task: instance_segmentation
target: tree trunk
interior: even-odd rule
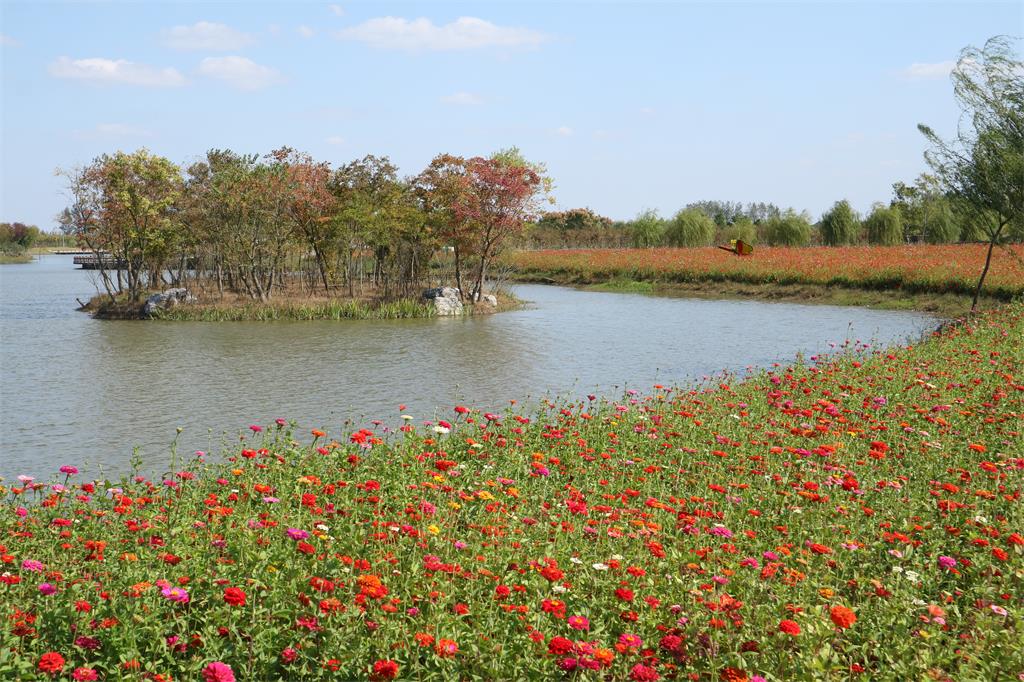
[[[465,298],[462,286],[461,270],[460,263],[460,250],[457,242],[454,248],[455,270],[455,275],[456,285],[459,292],[460,301]]]
[[[1005,222],[1000,222],[998,229],[990,237],[985,264],[977,284],[973,298],[971,312],[975,312],[984,281],[990,266],[992,253],[995,245],[1001,235],[1002,231],[1006,224]]]

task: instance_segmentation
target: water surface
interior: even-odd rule
[[[500,411],[513,399],[526,403],[544,397],[621,394],[626,387],[649,391],[653,384],[689,383],[723,370],[738,371],[826,351],[848,339],[885,343],[913,338],[936,323],[934,317],[916,313],[774,303],[664,298],[535,285],[516,286],[516,295],[533,303],[527,310],[473,318],[384,321],[269,322],[154,322],[94,320],[76,310],[75,297],[85,300],[95,292],[93,273],[75,269],[69,256],[52,255],[27,265],[0,265],[0,477],[24,473],[44,477],[66,462],[111,476],[126,472],[135,445],[151,461],[164,463],[177,428],[182,427],[179,451],[216,450],[252,424],[266,424],[279,417],[298,421],[303,430],[322,428],[336,438],[377,418],[394,427],[400,423],[399,403],[418,420],[449,417],[456,403]]]

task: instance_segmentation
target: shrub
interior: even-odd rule
[[[853,244],[858,240],[861,228],[859,218],[850,206],[849,202],[844,199],[835,203],[832,208],[823,215],[820,226],[820,230],[823,243],[830,246]]]
[[[769,219],[765,226],[765,237],[770,246],[806,246],[810,241],[812,228],[809,222],[805,217],[791,210],[780,216]]]
[[[865,221],[864,225],[868,240],[871,244],[884,245],[896,245],[904,242],[902,218],[898,208],[876,205]]]
[[[665,221],[659,217],[656,211],[652,209],[647,209],[639,214],[628,226],[633,247],[648,247],[660,245],[665,230]]]
[[[693,247],[710,245],[713,241],[716,229],[715,222],[701,210],[694,208],[680,210],[670,221],[664,234],[665,245],[681,247]]]
[[[754,244],[757,240],[757,230],[750,218],[742,217],[721,231],[721,241],[726,242],[733,240],[741,240],[749,244]]]

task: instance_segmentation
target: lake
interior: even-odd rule
[[[515,294],[532,303],[525,309],[496,315],[453,319],[299,322],[164,322],[95,320],[76,310],[76,297],[85,300],[95,293],[94,273],[75,269],[70,256],[48,255],[26,265],[0,266],[0,477],[27,474],[48,479],[61,464],[75,464],[91,475],[119,476],[127,471],[134,446],[140,448],[152,471],[162,470],[179,427],[179,452],[218,451],[253,424],[267,424],[279,417],[299,422],[301,434],[318,427],[339,439],[377,419],[392,429],[401,424],[399,404],[418,421],[450,417],[457,403],[498,412],[517,399],[524,408],[544,397],[577,397],[592,393],[615,397],[632,388],[646,393],[655,384],[695,383],[723,370],[737,373],[831,350],[848,339],[876,345],[913,339],[937,324],[934,317],[918,313],[730,300],[699,300],[585,291],[542,285],[516,285]]]

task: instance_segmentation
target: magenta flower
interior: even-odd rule
[[[947,570],[952,569],[958,564],[955,558],[947,556],[940,556],[938,559],[938,565],[942,568]]]
[[[305,540],[310,536],[309,532],[302,529],[292,528],[286,529],[286,535],[291,539],[297,541]]]
[[[261,426],[255,425],[250,425],[249,428],[254,434],[257,433],[261,432],[263,430]]]
[[[31,559],[25,559],[22,563],[21,568],[26,571],[41,572],[45,570],[45,565],[41,562],[37,560]]]
[[[79,473],[79,471],[76,467],[69,465],[65,465],[60,467],[60,472],[69,475],[74,475]]]
[[[169,586],[162,587],[161,594],[170,601],[181,603],[188,603],[190,599],[189,593],[184,588]]]
[[[235,682],[235,677],[233,671],[230,666],[222,662],[216,661],[208,664],[203,670],[203,678],[204,682]]]
[[[44,595],[51,595],[57,592],[57,588],[53,585],[49,583],[41,583],[38,587],[39,592]]]

